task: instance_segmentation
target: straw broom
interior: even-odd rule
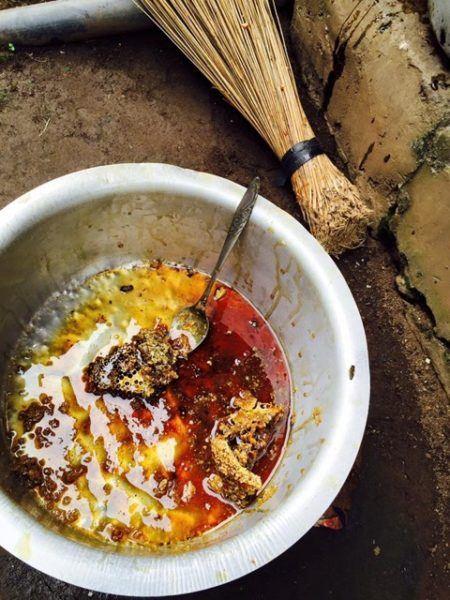
[[[314,134],[301,105],[278,18],[271,0],[134,0],[202,72],[233,106],[241,112],[267,142],[286,167],[297,199],[310,230],[328,252],[336,255],[363,242],[371,212],[361,199],[357,190],[324,154],[319,154],[298,168],[297,164],[305,159],[305,148],[298,148],[288,153],[297,143],[314,139]],[[317,141],[306,144],[306,150],[314,155],[317,150]]]

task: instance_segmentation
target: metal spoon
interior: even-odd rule
[[[217,262],[212,272],[207,286],[203,294],[196,304],[183,309],[175,315],[170,328],[170,338],[175,339],[183,335],[187,337],[192,351],[195,349],[205,340],[209,330],[209,322],[206,312],[206,306],[214,284],[221,269],[249,220],[258,195],[260,183],[259,177],[256,177],[251,183],[241,201],[235,212],[226,238]]]

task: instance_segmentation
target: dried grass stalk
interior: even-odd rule
[[[313,138],[314,134],[301,105],[278,19],[271,0],[134,0],[141,7],[203,73],[234,107],[238,109],[268,143],[280,159],[297,142]],[[314,235],[330,253],[337,254],[362,242],[371,212],[360,198],[357,190],[325,155],[319,155],[296,171],[292,177],[292,185],[305,219]]]

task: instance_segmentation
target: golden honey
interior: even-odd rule
[[[238,512],[238,507],[210,490],[207,480],[215,470],[211,460],[210,440],[218,419],[226,417],[232,409],[234,396],[246,389],[262,402],[285,406],[285,416],[278,425],[267,452],[258,460],[254,470],[267,482],[283,450],[287,430],[290,384],[284,355],[269,326],[251,304],[237,292],[220,283],[208,307],[212,328],[207,340],[180,365],[179,377],[150,401],[142,398],[127,400],[107,394],[99,397],[86,391],[82,371],[96,356],[126,342],[142,328],[153,328],[158,321],[169,326],[173,317],[181,308],[196,303],[208,280],[202,273],[161,263],[106,271],[85,281],[76,291],[70,312],[59,315],[56,326],[45,334],[34,335],[33,328],[21,339],[10,367],[7,384],[7,423],[15,472],[27,483],[36,501],[57,520],[92,538],[113,543],[153,546],[187,540],[217,526]]]

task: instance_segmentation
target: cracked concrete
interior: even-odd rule
[[[359,187],[373,204],[378,222],[389,225],[394,233],[404,269],[404,283],[420,293],[433,316],[430,328],[445,342],[435,366],[442,371],[449,369],[445,345],[450,342],[449,244],[450,216],[448,129],[450,99],[448,61],[438,46],[428,20],[426,1],[420,0],[346,0],[336,3],[331,0],[298,0],[295,5],[292,29],[294,51],[297,55],[303,79],[316,107],[321,111],[335,137],[338,150],[345,160]]]
[[[408,286],[418,290],[426,297],[427,303],[433,314],[436,323],[435,332],[441,339],[450,340],[450,276],[448,258],[450,251],[449,237],[450,211],[450,125],[437,131],[432,140],[432,146],[428,151],[425,160],[414,176],[403,188],[404,198],[391,222],[391,226],[396,237],[399,251],[406,257],[405,275],[408,279]],[[447,248],[447,255],[443,254]]]
[[[433,34],[428,24],[424,23],[422,15],[412,10],[404,11],[401,2],[394,0],[368,0],[335,2],[310,0],[296,3],[292,28],[294,44],[303,75],[319,109],[323,112],[351,169],[360,183],[369,183],[375,188],[371,196],[378,214],[382,215],[387,207],[386,198],[416,170],[420,159],[414,150],[414,145],[441,122],[448,113],[449,94],[444,62],[430,38]]]

